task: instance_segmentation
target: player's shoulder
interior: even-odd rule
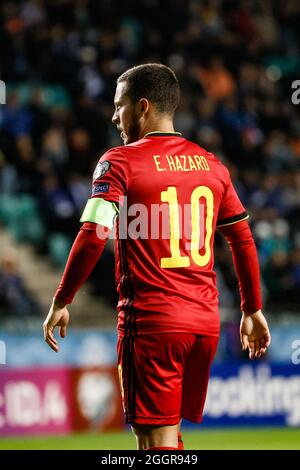
[[[207,161],[211,171],[216,175],[217,179],[223,182],[223,184],[227,185],[230,179],[229,171],[225,164],[221,160],[221,159],[212,152],[206,149],[197,143],[196,142],[188,141],[191,146],[192,151],[205,158]]]
[[[197,143],[192,141],[187,140],[187,141],[195,153],[198,152],[198,154],[204,157],[209,161],[215,164],[217,167],[226,169],[226,167],[218,157],[212,152],[206,149]]]
[[[101,161],[109,159],[119,159],[126,158],[133,153],[131,152],[142,146],[146,143],[143,138],[141,140],[125,145],[109,148],[101,157]]]
[[[201,146],[196,142],[186,139],[185,139],[188,146],[190,150],[194,152],[202,155],[211,160],[213,160],[216,158],[214,154],[208,151],[208,150]]]
[[[108,172],[115,172],[118,174],[122,173],[126,173],[127,169],[127,160],[126,155],[124,152],[124,146],[118,147],[113,147],[109,149],[99,156],[98,162],[94,171],[93,176],[93,180],[98,179],[105,175]]]
[[[110,148],[103,153],[100,157],[99,161],[104,161],[110,159],[121,158],[119,157],[125,156],[126,152],[124,152],[125,146],[117,146],[119,147],[114,147]]]

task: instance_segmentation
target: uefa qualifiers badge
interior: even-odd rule
[[[93,181],[95,181],[99,179],[105,174],[108,172],[111,166],[110,162],[106,160],[107,161],[101,162],[100,161],[97,165],[93,175]]]
[[[0,105],[2,104],[6,104],[6,86],[4,82],[5,81],[0,80]]]

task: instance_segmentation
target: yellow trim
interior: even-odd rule
[[[182,133],[174,131],[153,131],[146,133],[144,136],[144,138],[152,134],[157,133],[163,134],[167,134],[182,135]]]
[[[112,203],[118,215],[120,212],[119,208],[117,204],[113,202],[114,203]]]
[[[249,216],[248,214],[247,216],[243,218],[230,223],[218,225],[216,227],[217,229],[221,227],[226,226],[232,225],[239,222],[246,220],[250,217]]]
[[[121,392],[122,399],[124,400],[124,395],[125,395],[124,393],[123,380],[122,365],[120,364],[119,363],[118,368],[119,380]]]

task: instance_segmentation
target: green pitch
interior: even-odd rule
[[[268,428],[264,429],[213,430],[187,431],[183,431],[183,436],[186,450],[208,450],[223,449],[244,450],[253,449],[267,450],[300,449],[300,429],[293,429]],[[124,450],[135,449],[135,442],[133,436],[128,432],[120,433],[86,434],[79,434],[67,436],[20,438],[4,438],[0,439],[0,449],[12,449],[16,450],[25,449],[44,450],[48,449],[52,450],[56,449],[77,450],[82,449],[93,450]]]

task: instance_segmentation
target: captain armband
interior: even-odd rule
[[[90,222],[102,225],[112,230],[114,224],[114,220],[116,216],[119,212],[117,205],[113,202],[107,201],[101,198],[92,198],[88,200],[80,220],[80,222]]]

